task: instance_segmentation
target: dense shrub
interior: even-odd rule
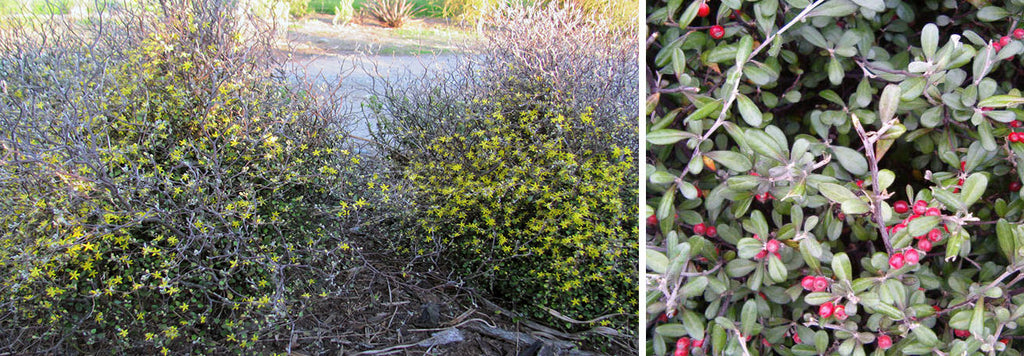
[[[1023,34],[1019,21],[1024,10],[1022,1],[997,2],[842,0],[792,1],[648,1],[647,92],[647,284],[648,350],[654,354],[884,354],[1019,354],[1021,330],[1017,326],[1024,314],[1022,203],[1019,190],[1024,171],[1024,144],[1020,143]]]
[[[221,2],[184,1],[140,12],[127,8],[116,16],[119,27],[81,27],[52,19],[9,26],[0,35],[0,276],[0,349],[4,352],[83,353],[220,353],[291,348],[288,337],[310,303],[345,291],[335,277],[350,265],[349,247],[342,233],[366,219],[369,203],[387,199],[357,155],[342,146],[335,124],[337,107],[323,106],[289,87],[272,59],[268,26],[246,38],[238,33],[238,14]]]
[[[365,9],[374,19],[379,21],[385,27],[397,28],[401,27],[419,11],[416,7],[414,3],[408,0],[370,0],[363,4]]]
[[[475,61],[455,65],[456,69],[399,85],[384,82],[373,109],[379,126],[374,134],[381,150],[399,164],[417,197],[408,217],[417,234],[400,244],[420,256],[434,256],[478,287],[483,287],[503,301],[537,317],[557,321],[543,308],[550,308],[581,321],[612,314],[596,324],[632,329],[631,314],[636,308],[634,264],[636,260],[636,159],[635,155],[636,75],[635,54],[623,49],[631,39],[597,35],[579,43],[572,30],[594,35],[593,23],[561,21],[569,17],[584,19],[583,15],[554,7],[510,10],[506,27],[489,34],[490,43]],[[562,38],[543,37],[556,27]],[[547,18],[547,26],[533,26]]]

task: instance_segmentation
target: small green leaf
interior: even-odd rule
[[[842,81],[845,74],[839,61],[833,56],[830,60],[827,69],[828,73],[828,77],[832,85],[841,85]]]
[[[858,199],[858,197],[851,191],[844,186],[832,183],[820,183],[818,186],[819,191],[827,198],[836,202],[840,202],[851,199]]]
[[[913,237],[921,236],[926,234],[938,225],[940,218],[939,216],[922,216],[911,221],[907,226],[908,234]]]
[[[999,219],[996,225],[996,229],[999,246],[1005,257],[1012,262],[1016,261],[1015,254],[1017,249],[1016,244],[1016,237],[1015,239],[1013,228],[1009,222],[1004,219]]]
[[[737,245],[738,257],[746,259],[750,259],[756,256],[758,252],[764,249],[764,245],[762,242],[752,238],[741,238]]]
[[[988,97],[978,102],[977,106],[981,108],[988,108],[1011,107],[1024,103],[1024,98],[1016,95],[996,95]]]
[[[749,35],[744,35],[741,39],[737,45],[737,51],[735,57],[737,65],[741,66],[750,59],[749,57],[753,49],[753,38]]]
[[[856,4],[860,6],[879,13],[885,11],[885,4],[883,0],[853,0]]]
[[[703,1],[693,1],[682,14],[678,22],[679,26],[683,28],[687,27],[696,17],[698,13],[701,4],[703,4]],[[671,16],[675,14],[669,14]]]
[[[977,13],[977,18],[984,22],[991,22],[998,21],[1010,15],[1010,13],[1006,10],[1001,7],[995,6],[987,6],[980,9]]]
[[[937,26],[933,23],[928,23],[923,27],[921,38],[922,49],[926,58],[930,60],[934,57],[937,48],[939,32]]]
[[[845,252],[840,252],[835,254],[832,261],[832,265],[833,271],[836,277],[840,280],[848,281],[852,279],[852,269],[850,260],[848,256]]]
[[[660,274],[664,274],[667,270],[669,261],[665,255],[658,251],[650,249],[646,249],[646,264],[648,269],[656,273]]]
[[[901,88],[895,84],[889,84],[884,88],[879,101],[879,106],[878,110],[879,114],[879,119],[883,122],[887,122],[892,119],[899,105],[901,94]]]
[[[844,214],[855,215],[864,214],[870,211],[870,206],[862,200],[858,198],[853,199],[848,199],[840,203]]]
[[[716,100],[706,103],[700,107],[689,115],[683,120],[684,124],[695,120],[699,120],[703,119],[709,115],[713,113],[718,112],[722,105],[721,101]]]
[[[704,154],[713,160],[723,165],[729,169],[738,172],[748,172],[752,167],[752,163],[746,155],[731,151],[713,151]]]
[[[920,324],[911,331],[917,338],[918,342],[924,345],[929,346],[935,346],[938,342],[938,337],[929,327]]]
[[[774,282],[779,283],[784,282],[788,275],[787,269],[780,259],[773,255],[768,257],[768,268],[769,276]]]
[[[853,149],[843,146],[831,146],[837,160],[843,168],[851,174],[859,176],[867,173],[868,167],[868,163],[864,155]]]
[[[646,136],[647,141],[656,145],[670,145],[687,138],[692,138],[697,136],[692,133],[680,130],[670,129],[661,129],[659,130],[651,131]]]
[[[805,302],[810,305],[820,305],[830,301],[834,299],[831,293],[823,292],[812,292],[805,296]]]
[[[660,325],[656,327],[655,332],[660,335],[673,338],[678,338],[684,336],[688,334],[684,326],[680,324],[676,323],[666,324]]]
[[[879,303],[873,306],[874,309],[880,313],[894,320],[901,320],[905,317],[903,313],[898,309],[890,305],[883,303]]]
[[[684,328],[690,336],[695,340],[703,340],[705,336],[705,319],[691,310],[687,310],[681,314]]]
[[[743,306],[741,313],[741,335],[751,335],[757,320],[757,302],[753,299],[747,299]]]
[[[970,326],[971,321],[973,316],[973,312],[965,309],[961,309],[952,313],[951,317],[949,321],[949,326],[955,329],[963,330],[967,330]]]
[[[763,131],[755,129],[748,129],[746,132],[746,139],[751,148],[756,152],[766,157],[782,161],[784,158],[776,145],[775,141]]]
[[[980,172],[972,174],[966,179],[962,188],[961,195],[965,207],[969,207],[980,199],[987,187],[988,179],[986,175]]]
[[[762,122],[762,114],[752,100],[742,94],[738,94],[736,98],[737,106],[744,121],[749,125],[753,127],[759,127]]]
[[[985,309],[984,306],[984,297],[981,297],[976,301],[975,306],[971,320],[968,330],[974,335],[982,335],[984,330],[985,315],[984,314]]]
[[[681,295],[685,298],[693,297],[699,295],[703,293],[708,283],[708,278],[705,276],[699,276],[694,278],[693,278],[681,287]]]
[[[852,14],[859,9],[858,5],[850,0],[831,0],[824,3],[808,13],[808,17],[812,17],[821,16],[838,18]]]

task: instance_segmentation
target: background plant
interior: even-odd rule
[[[648,349],[655,354],[867,354],[1017,354],[1018,324],[1024,313],[1021,280],[1021,179],[1020,92],[1023,2],[925,2],[820,0],[794,1],[648,2],[647,185]]]
[[[365,8],[369,15],[381,22],[383,26],[388,27],[397,28],[402,26],[413,16],[419,11],[412,2],[408,0],[371,0],[364,4]]]
[[[22,22],[8,22],[0,34],[0,240],[0,332],[4,353],[124,352],[128,353],[261,352],[298,347],[290,336],[311,307],[342,292],[350,257],[346,231],[369,224],[371,206],[390,199],[382,178],[346,143],[334,97],[325,104],[288,85],[272,52],[274,26],[216,0],[123,4],[113,27],[99,16],[87,25],[54,18],[23,18]]]
[[[634,349],[628,335],[636,296],[631,264],[636,262],[635,196],[636,162],[633,149],[638,136],[631,119],[636,114],[636,54],[628,49],[631,37],[612,34],[581,12],[550,6],[504,10],[505,25],[488,34],[488,43],[477,58],[454,65],[456,69],[428,75],[407,85],[380,82],[371,109],[378,126],[374,133],[379,149],[396,163],[413,190],[415,205],[408,207],[408,223],[416,234],[397,240],[395,248],[433,261],[457,272],[461,278],[529,316],[545,319],[564,329],[603,332],[616,328],[619,341]],[[555,317],[548,309],[580,321],[593,320],[575,325]]]

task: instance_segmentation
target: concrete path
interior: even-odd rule
[[[416,80],[424,76],[428,70],[442,71],[452,69],[458,61],[459,55],[445,54],[441,55],[398,56],[361,55],[327,55],[299,58],[290,61],[285,69],[297,80],[305,79],[306,83],[317,83],[316,91],[321,93],[334,85],[338,85],[338,94],[344,95],[342,109],[352,120],[348,126],[353,136],[369,138],[368,123],[371,127],[374,122],[369,122],[360,105],[369,97],[375,84],[384,81],[403,83],[403,81]]]

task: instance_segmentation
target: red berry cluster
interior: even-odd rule
[[[992,45],[993,49],[997,52],[1001,50],[1005,46],[1009,45],[1012,40],[1010,36],[1003,36],[997,40],[992,40]],[[1020,40],[1024,39],[1024,29],[1018,28],[1013,31],[1013,38]]]
[[[901,222],[889,227],[890,234],[894,234],[905,228],[910,222],[919,217],[924,216],[942,216],[941,210],[936,207],[928,207],[928,203],[923,200],[917,200],[914,204],[912,209],[906,201],[901,200],[893,203],[893,210],[898,214],[904,214],[912,211],[912,214],[906,218]],[[937,227],[926,234],[913,237],[918,240],[917,248],[925,252],[929,252],[932,248],[934,243],[941,241],[943,236],[941,231]]]
[[[709,237],[713,237],[717,236],[717,228],[712,225],[705,225],[704,223],[700,223],[693,226],[693,232],[698,235],[701,235]]]
[[[676,348],[674,352],[674,356],[689,356],[691,349],[695,349],[702,348],[705,340],[695,340],[691,341],[689,337],[683,337],[678,339],[676,344]]]
[[[781,242],[775,239],[770,240],[765,242],[762,249],[755,257],[757,259],[761,259],[765,258],[769,254],[773,254],[777,258],[781,259],[781,255],[778,251],[780,250],[782,245]],[[755,239],[760,240],[760,237],[756,234],[752,237]]]
[[[909,249],[904,252],[899,252],[893,253],[890,257],[889,261],[889,265],[891,269],[896,270],[901,268],[905,265],[910,265],[912,266],[918,264],[920,260],[920,253],[915,249]]]
[[[819,276],[805,276],[801,281],[801,286],[806,290],[814,292],[823,292],[827,290],[831,284],[830,280],[825,277]]]
[[[954,335],[961,338],[970,336],[971,335],[969,331],[968,330],[964,330],[954,329]]]
[[[833,302],[825,302],[819,306],[819,315],[822,319],[826,319],[833,316],[838,320],[841,321],[847,320],[848,316],[845,311],[845,306],[840,304],[833,304]]]
[[[1024,132],[1010,132],[1007,137],[1008,142],[1024,142]]]

